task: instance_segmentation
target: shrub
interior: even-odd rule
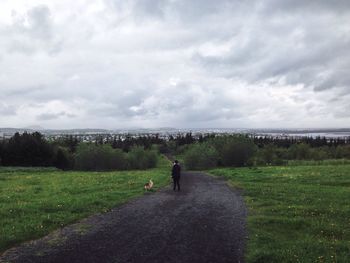
[[[288,158],[287,157],[287,151],[285,148],[281,148],[276,146],[272,144],[268,144],[263,147],[264,148],[259,149],[255,158],[255,162],[254,163],[258,165],[281,165],[285,163],[284,159]]]
[[[132,148],[128,154],[129,166],[129,168],[134,169],[143,169],[152,168],[156,167],[158,158],[157,159],[157,155],[156,151],[152,150],[144,150],[144,148],[139,146],[137,146]]]
[[[230,136],[222,136],[208,139],[207,141],[189,146],[190,148],[185,152],[184,157],[186,167],[190,169],[204,169],[212,167],[219,165],[232,166],[243,166],[252,164],[252,159],[257,148],[251,139],[246,136],[236,135]]]
[[[165,144],[167,145],[168,152],[174,153],[177,149],[177,145],[175,141],[169,141]]]
[[[193,144],[183,144],[185,145],[181,145],[177,146],[176,151],[175,149],[172,153],[175,155],[182,155],[191,147],[192,147]]]
[[[293,144],[289,149],[289,159],[293,159],[302,160],[310,159],[311,153],[310,149],[311,149],[309,145],[304,143],[300,143],[302,144]]]
[[[54,166],[58,168],[63,170],[67,170],[72,169],[74,164],[74,160],[72,154],[69,153],[68,150],[62,147],[59,147],[57,150],[54,161]]]
[[[314,148],[310,149],[310,159],[315,160],[324,160],[332,158],[335,154],[332,154],[329,147],[325,146],[325,147]]]
[[[220,165],[229,166],[243,166],[247,165],[251,158],[253,158],[254,154],[256,151],[256,147],[252,140],[246,136],[238,135],[234,135],[228,136],[217,137],[207,141],[214,146],[218,152],[220,156]]]
[[[161,144],[160,143],[158,150],[159,152],[163,154],[171,152],[170,151],[170,150],[165,142]]]
[[[343,146],[339,146],[336,148],[335,157],[338,158],[345,158],[350,159],[350,145],[341,145]]]
[[[75,169],[80,170],[96,171],[101,170],[122,170],[127,168],[127,161],[126,154],[122,150],[118,149],[114,149],[109,145],[105,145],[85,144],[81,143],[83,144],[79,144],[75,158]]]
[[[185,152],[184,156],[184,160],[185,164],[188,169],[206,169],[214,167],[217,165],[219,159],[219,155],[217,151],[213,146],[208,143],[202,143],[200,144],[194,144]]]
[[[5,143],[4,142],[0,142],[0,167],[2,164],[2,160],[4,152],[4,147]]]
[[[221,151],[221,157],[223,165],[228,166],[245,166],[253,155],[255,150],[254,151],[255,146],[247,142],[239,141],[232,141],[225,145]]]

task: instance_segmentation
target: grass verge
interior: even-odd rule
[[[23,168],[0,168],[0,252],[24,241],[41,237],[56,229],[71,223],[95,213],[106,212],[110,209],[144,193],[143,184],[152,178],[155,190],[169,183],[169,173],[170,165],[169,161],[162,157],[159,161],[158,168],[148,170],[136,171],[98,172],[79,172],[73,171],[65,172],[53,169]]]
[[[209,170],[209,173],[218,176],[222,176],[229,180],[229,184],[243,189],[244,198],[249,209],[248,224],[249,239],[247,250],[247,262],[349,262],[350,256],[350,164],[339,165],[288,166],[253,168],[226,168]]]

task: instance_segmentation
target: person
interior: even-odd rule
[[[178,161],[179,160],[175,160],[175,161],[172,168],[172,172],[173,184],[174,184],[173,188],[174,192],[176,189],[176,185],[178,189],[179,192],[180,190],[180,183],[179,185],[181,172],[181,167]]]

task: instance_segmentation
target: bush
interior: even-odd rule
[[[4,147],[5,143],[4,142],[0,142],[0,166],[2,166],[2,157],[4,153]]]
[[[289,159],[300,160],[305,160],[310,159],[311,155],[311,149],[309,145],[304,143],[300,143],[302,144],[293,144],[289,149]]]
[[[83,144],[83,143],[78,146],[75,158],[75,169],[80,170],[94,171],[105,170],[122,170],[127,168],[127,159],[126,155],[122,150],[118,149],[114,149],[109,145],[105,145]]]
[[[310,151],[310,159],[315,160],[324,160],[332,158],[332,156],[335,156],[335,154],[330,153],[335,150],[331,150],[330,147],[324,146],[326,147],[312,148]]]
[[[287,156],[288,151],[284,148],[278,147],[272,144],[268,144],[259,149],[254,160],[254,164],[259,165],[281,165],[285,163],[284,159],[287,159],[288,155]]]
[[[345,158],[350,159],[350,145],[341,145],[343,146],[338,146],[336,149],[335,154],[335,158]]]
[[[193,144],[183,144],[185,145],[181,145],[177,147],[175,151],[172,152],[176,155],[181,155],[185,153],[192,145]]]
[[[170,151],[170,150],[165,142],[161,144],[160,143],[158,150],[161,154],[169,153]]]
[[[70,154],[68,150],[62,147],[59,147],[57,150],[54,161],[54,166],[57,168],[64,170],[69,170],[73,168],[74,164],[74,160],[72,154]]]
[[[221,151],[221,157],[223,165],[228,166],[245,166],[253,155],[255,151],[254,149],[255,147],[249,143],[236,141],[236,142],[232,141],[225,145]]]
[[[184,157],[186,167],[190,169],[205,169],[219,165],[232,166],[243,166],[252,164],[253,157],[257,147],[255,145],[251,139],[245,136],[237,135],[230,136],[222,136],[208,139],[206,142],[196,144],[189,146],[190,148],[185,152]]]
[[[143,147],[137,146],[138,147],[133,147],[128,154],[129,166],[130,169],[143,169],[152,168],[156,167],[158,158],[157,159],[157,154],[155,150],[150,150],[146,151]]]
[[[75,158],[75,170],[86,170],[93,171],[135,169],[144,169],[156,167],[158,159],[158,155],[156,150],[144,150],[144,148],[140,146],[136,146],[130,149],[129,153],[125,153],[120,149],[113,149],[111,145],[105,144],[106,145],[85,144],[83,143],[78,146]]]
[[[239,135],[233,135],[231,136],[227,136],[217,137],[210,140],[209,139],[209,143],[213,145],[219,153],[220,157],[220,165],[229,166],[244,166],[248,164],[253,157],[256,151],[256,147],[253,141],[249,138],[245,136]]]
[[[211,168],[217,166],[218,161],[219,159],[219,155],[217,151],[214,147],[207,143],[203,143],[199,144],[194,144],[185,152],[184,156],[184,160],[185,164],[188,169],[206,169]]]

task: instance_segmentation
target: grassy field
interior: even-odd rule
[[[327,159],[325,160],[318,160],[320,161],[312,160],[289,160],[287,164],[289,166],[306,166],[317,165],[315,166],[324,165],[341,165],[350,164],[350,160],[348,159],[331,159],[327,160]]]
[[[350,262],[350,164],[340,165],[287,166],[256,168],[227,168],[210,170],[211,174],[227,178],[232,186],[243,189],[243,194],[249,210],[248,222],[249,238],[247,252],[247,262]]]
[[[152,178],[155,184],[155,190],[169,183],[169,174],[170,164],[166,159],[160,158],[158,168],[144,171],[93,172],[65,172],[48,168],[0,168],[0,252],[12,246],[24,241],[41,237],[53,230],[69,224],[94,213],[105,212],[111,208],[144,193],[143,184]]]

